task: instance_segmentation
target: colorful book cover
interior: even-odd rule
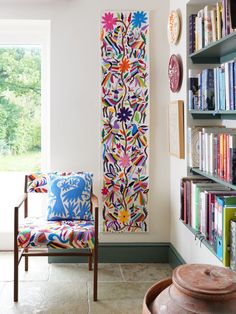
[[[216,253],[218,258],[223,261],[224,265],[226,265],[226,260],[229,265],[229,259],[225,259],[227,254],[225,251],[227,248],[226,242],[229,241],[229,235],[227,237],[226,232],[227,229],[229,234],[229,220],[233,217],[235,217],[230,214],[230,211],[235,212],[236,215],[236,197],[234,196],[225,196],[223,197],[216,197],[215,208],[215,221],[216,243]],[[232,208],[234,210],[228,210],[228,208]],[[227,238],[224,237],[226,236]]]
[[[215,214],[215,198],[218,196],[222,196],[235,195],[236,197],[236,191],[230,191],[229,188],[222,186],[221,189],[221,191],[208,191],[208,216],[207,221],[208,219],[207,226],[207,238],[212,246],[214,241],[215,227],[215,218],[214,220]]]
[[[213,39],[212,34],[212,29],[211,16],[210,11],[214,9],[214,6],[206,5],[204,8],[204,30],[205,46],[207,46],[211,43]]]
[[[236,218],[236,199],[235,202],[233,206],[224,206],[223,211],[223,262],[224,266],[229,267],[230,265],[230,220],[235,220]]]
[[[235,220],[231,220],[230,223],[230,268],[234,271],[236,271],[236,222]]]

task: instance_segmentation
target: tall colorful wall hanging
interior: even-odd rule
[[[143,11],[121,12],[113,12],[107,11],[102,14],[101,21],[101,48],[102,70],[101,95],[102,107],[102,150],[103,182],[102,186],[104,231],[111,232],[147,232],[147,221],[148,211],[147,207],[149,183],[148,178],[148,158],[149,92],[149,66],[148,45],[149,23],[148,13]]]

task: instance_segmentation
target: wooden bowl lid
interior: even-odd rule
[[[216,296],[224,298],[225,295],[230,295],[236,292],[236,273],[229,269],[222,267],[205,264],[185,264],[176,268],[173,273],[173,284],[180,290],[186,294],[204,299],[208,297]]]

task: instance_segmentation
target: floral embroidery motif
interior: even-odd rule
[[[149,24],[147,12],[140,11],[132,12],[105,12],[101,19],[101,48],[102,70],[101,94],[102,108],[102,140],[103,150],[102,154],[103,166],[103,186],[101,191],[103,202],[104,231],[113,232],[140,232],[147,231],[147,221],[148,211],[147,206],[149,185],[147,165],[148,153],[148,119],[149,99],[148,82],[149,78],[148,57],[148,34]]]

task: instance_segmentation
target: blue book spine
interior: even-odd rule
[[[220,68],[220,110],[224,110],[226,109],[225,102],[225,71],[224,64],[222,64]]]
[[[206,87],[207,73],[207,69],[204,69],[202,72],[202,105],[201,110],[207,110],[207,106],[206,99],[207,95],[206,94]]]
[[[234,110],[235,106],[234,99],[234,64],[235,63],[231,62],[229,64],[229,83],[230,87],[229,85],[230,91],[230,110]]]
[[[234,61],[233,65],[234,71],[233,69],[234,75],[234,111],[236,108],[236,61]]]

